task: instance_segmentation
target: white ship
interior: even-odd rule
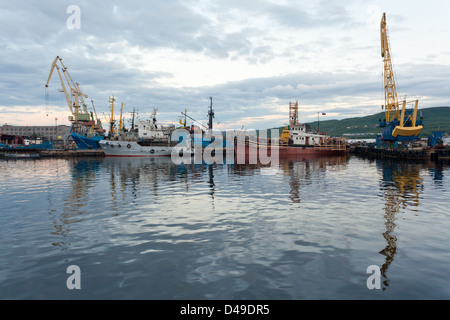
[[[156,114],[157,110],[155,108],[150,120],[138,120],[131,131],[127,132],[121,132],[115,139],[106,139],[99,141],[106,157],[158,157],[171,156],[173,152],[181,154],[186,153],[193,154],[192,146],[188,144],[181,146],[170,140],[171,134],[176,126],[158,125],[156,122]]]
[[[117,141],[113,140],[101,140],[100,144],[106,156],[125,157],[146,157],[167,156],[171,156],[172,148],[170,145],[145,145],[144,141],[129,141],[121,140]]]

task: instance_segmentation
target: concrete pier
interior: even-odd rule
[[[52,149],[30,149],[10,148],[5,149],[0,149],[0,158],[4,158],[6,154],[24,154],[28,153],[33,154],[38,153],[40,158],[50,158],[85,157],[104,157],[105,155],[102,149],[90,150],[74,150]]]

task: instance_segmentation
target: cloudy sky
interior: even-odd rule
[[[118,107],[123,101],[126,118],[134,107],[143,119],[148,117],[154,108],[158,108],[158,120],[167,123],[176,123],[185,108],[191,117],[206,123],[208,107],[212,96],[216,119],[215,128],[268,128],[288,124],[288,102],[299,100],[301,122],[315,121],[318,112],[327,114],[323,120],[369,115],[380,111],[383,103],[383,67],[380,51],[379,26],[382,14],[386,12],[399,96],[419,100],[419,108],[450,106],[450,2],[444,0],[414,1],[337,1],[261,0],[75,1],[0,1],[0,124],[27,125],[68,124],[69,109],[65,101],[57,74],[53,75],[48,89],[49,103],[45,98],[45,88],[51,65],[56,56],[60,56],[72,77],[95,104],[96,111],[103,121],[109,115],[108,98],[115,95]],[[76,13],[67,9],[74,4],[80,9],[80,19],[76,21]]]

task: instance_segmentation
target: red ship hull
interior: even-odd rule
[[[247,145],[243,146],[237,144],[235,147],[235,154],[238,161],[245,155],[245,162],[259,160],[261,156],[265,156],[270,157],[278,151],[278,158],[281,159],[297,160],[308,159],[319,157],[323,157],[344,156],[348,154],[348,148],[335,148],[327,147],[329,148],[313,147],[304,147],[282,146],[273,146],[275,147],[268,146],[266,151],[266,146],[263,148]]]

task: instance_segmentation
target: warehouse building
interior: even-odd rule
[[[40,138],[44,140],[61,140],[67,134],[71,127],[66,125],[48,126],[21,126],[5,125],[0,128],[1,133],[5,135],[15,136],[19,136],[33,138]]]

